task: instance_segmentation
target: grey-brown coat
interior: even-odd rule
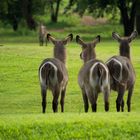
[[[42,24],[40,24],[39,27],[39,34],[38,32],[39,36],[38,34],[39,38],[39,45],[42,46],[43,46],[45,43],[47,47],[47,31],[46,26],[45,26]]]
[[[95,40],[93,42],[87,43],[86,44],[83,40],[82,41],[78,35],[76,38],[77,43],[79,43],[82,47],[82,52],[80,55],[84,62],[84,64],[80,70],[79,73],[78,78],[78,82],[81,89],[84,103],[85,112],[89,111],[88,110],[88,100],[90,101],[93,113],[94,112],[96,112],[97,108],[97,100],[99,92],[103,92],[104,95],[105,111],[108,111],[109,109],[109,100],[110,86],[110,82],[109,71],[107,67],[104,63],[103,61],[99,60],[96,59],[95,48],[96,45],[99,41],[100,43],[100,36],[97,36]]]
[[[65,46],[68,42],[72,40],[73,36],[71,33],[66,39],[59,41],[54,38],[49,34],[47,36],[48,40],[52,42],[54,45],[54,58],[48,58],[44,60],[43,61],[40,66],[39,69],[39,77],[41,89],[42,101],[42,112],[45,113],[46,105],[46,95],[47,89],[50,89],[52,92],[53,96],[52,107],[54,112],[57,112],[58,108],[58,99],[61,92],[61,98],[60,102],[61,106],[61,110],[63,113],[64,109],[64,100],[66,89],[66,88],[68,81],[68,75],[67,70],[65,66],[66,53]]]
[[[135,72],[131,61],[130,54],[130,48],[129,43],[137,36],[137,32],[135,30],[129,37],[121,38],[118,34],[114,32],[112,33],[112,37],[120,43],[120,48],[119,46],[120,54],[119,56],[114,56],[109,59],[106,63],[109,69],[111,77],[111,89],[118,92],[118,96],[116,100],[116,109],[119,113],[121,106],[121,110],[124,111],[124,102],[123,97],[126,90],[128,90],[127,104],[128,108],[128,112],[132,111],[131,110],[131,97],[132,95],[135,82]]]

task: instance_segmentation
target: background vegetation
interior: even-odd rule
[[[0,139],[56,139],[111,139],[109,140],[116,139],[140,139],[140,96],[139,91],[140,83],[140,79],[139,75],[140,71],[140,58],[139,54],[140,50],[139,46],[140,42],[139,37],[131,43],[131,52],[132,60],[137,76],[135,88],[132,100],[132,112],[127,114],[127,107],[125,103],[125,113],[116,113],[115,102],[117,94],[112,91],[110,97],[110,111],[106,114],[104,110],[103,95],[100,93],[98,102],[97,113],[91,113],[91,108],[88,113],[84,113],[84,110],[80,88],[77,83],[77,75],[82,63],[79,56],[81,49],[79,45],[75,43],[75,38],[71,43],[67,45],[67,67],[69,74],[69,81],[65,101],[65,113],[57,113],[57,114],[52,113],[52,109],[51,105],[52,99],[52,95],[50,91],[48,91],[47,98],[47,110],[46,114],[41,114],[41,99],[39,82],[38,77],[38,68],[42,60],[45,58],[53,56],[53,45],[49,44],[47,46],[40,47],[38,41],[38,25],[36,24],[36,30],[31,29],[26,22],[25,18],[21,16],[22,17],[15,32],[11,26],[12,24],[6,19],[1,18],[0,23]],[[118,43],[111,39],[111,35],[112,31],[116,31],[121,35],[125,34],[123,26],[120,22],[119,10],[117,10],[116,16],[113,20],[111,15],[106,13],[103,18],[94,18],[97,17],[86,9],[82,18],[77,14],[72,12],[77,6],[77,2],[63,15],[64,8],[68,6],[67,1],[61,1],[57,22],[51,22],[50,12],[45,10],[43,13],[38,14],[38,11],[33,12],[33,19],[37,22],[43,22],[46,26],[48,31],[55,37],[59,39],[64,38],[70,33],[73,33],[74,37],[78,34],[86,41],[92,41],[99,33],[101,36],[101,43],[98,44],[96,48],[97,58],[101,59],[105,61],[110,57],[118,54]],[[127,93],[125,93],[125,101],[126,103]],[[60,112],[60,104],[59,106],[59,112]]]
[[[39,21],[35,18],[41,15],[48,16],[50,16],[50,21],[54,23],[58,23],[58,18],[60,15],[60,13],[66,16],[69,16],[66,14],[70,14],[77,13],[81,16],[85,14],[90,14],[95,17],[105,17],[109,15],[111,19],[115,19],[118,15],[120,20],[120,23],[124,24],[123,25],[124,31],[124,35],[126,36],[130,35],[133,30],[135,29],[135,25],[138,32],[139,34],[140,32],[140,24],[139,20],[140,14],[140,1],[138,0],[107,0],[109,1],[99,0],[94,1],[92,0],[67,0],[69,1],[63,0],[40,0],[42,1],[34,0],[12,0],[4,1],[6,0],[1,0],[0,11],[0,19],[5,23],[3,24],[7,24],[7,23],[11,25],[14,31],[18,30],[20,24],[24,21],[29,29],[34,31],[39,23]],[[41,23],[43,21],[41,20],[40,20]]]

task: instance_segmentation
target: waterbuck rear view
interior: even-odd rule
[[[65,45],[74,38],[72,34],[68,35],[68,37],[63,40],[59,41],[54,38],[49,34],[47,36],[47,39],[53,43],[54,45],[54,58],[48,58],[44,60],[43,61],[39,68],[39,76],[41,88],[42,102],[42,112],[45,113],[46,105],[46,101],[47,89],[50,89],[52,92],[53,96],[52,107],[54,112],[57,112],[58,110],[58,102],[59,94],[61,94],[61,98],[60,102],[61,106],[61,112],[65,111],[64,110],[64,100],[66,89],[66,88],[68,81],[68,74],[65,66],[66,54],[66,50]]]
[[[131,97],[132,95],[135,82],[135,74],[134,69],[131,62],[130,53],[130,48],[129,43],[137,36],[137,32],[135,30],[129,37],[121,38],[118,34],[114,32],[112,33],[112,37],[120,43],[120,47],[119,48],[120,52],[120,56],[114,56],[109,59],[106,63],[109,69],[111,77],[111,89],[118,92],[118,96],[116,100],[116,108],[119,113],[120,109],[121,108],[122,113],[124,110],[124,102],[123,97],[126,90],[128,90],[128,94],[127,101],[128,112],[132,111],[131,110]]]
[[[87,43],[81,40],[79,36],[76,36],[76,42],[80,44],[82,47],[82,51],[80,55],[81,59],[83,59],[84,63],[84,64],[80,70],[78,77],[78,82],[80,87],[82,91],[83,100],[84,102],[84,106],[85,112],[88,112],[89,105],[88,104],[88,100],[90,101],[93,113],[97,111],[97,100],[99,92],[103,92],[104,95],[105,111],[108,111],[109,109],[109,100],[110,86],[110,82],[109,71],[106,65],[101,61],[96,59],[95,48],[96,45],[99,41],[100,43],[100,36],[97,36],[95,40],[93,42]]]
[[[39,27],[39,42],[40,46],[43,46],[45,43],[47,47],[47,31],[46,27],[42,24],[40,24]]]

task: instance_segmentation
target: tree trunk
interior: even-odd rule
[[[136,29],[138,33],[139,35],[140,33],[140,15],[136,15]]]
[[[136,13],[136,1],[138,0],[133,0],[131,8],[130,19],[130,23],[132,27],[131,34],[133,32],[135,27]]]
[[[22,0],[22,4],[23,4],[22,8],[22,12],[25,19],[28,27],[29,29],[34,30],[36,29],[36,23],[32,16],[32,0]]]
[[[137,0],[136,7],[136,29],[139,35],[140,33],[140,0]]]
[[[57,0],[56,11],[55,13],[56,21],[57,22],[59,10],[60,2],[62,0]]]
[[[126,1],[124,0],[119,0],[119,7],[121,14],[123,24],[124,28],[124,36],[128,36],[133,32],[134,28],[135,19],[136,11],[136,1],[133,1],[131,8],[130,17],[128,15],[128,10],[126,5]]]
[[[19,25],[18,21],[19,22],[17,18],[16,13],[17,12],[13,11],[13,7],[14,9],[13,5],[12,5],[9,3],[7,3],[8,9],[8,15],[7,13],[6,17],[9,21],[14,31],[17,31],[18,29],[18,23]]]
[[[56,9],[54,9],[54,4],[53,6],[54,2],[51,1],[50,3],[51,9],[51,21],[55,23],[57,22],[58,18],[59,9],[60,3],[61,0],[57,0],[56,5]]]
[[[14,16],[13,19],[13,23],[12,27],[13,25],[13,30],[16,31],[18,30],[18,22],[16,16]]]
[[[55,22],[56,19],[55,18],[54,12],[55,14],[54,10],[53,3],[51,0],[50,4],[51,10],[51,21],[54,22]]]

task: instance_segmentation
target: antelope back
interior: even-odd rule
[[[109,69],[111,75],[114,80],[123,85],[129,83],[127,82],[134,83],[135,79],[135,74],[134,69],[131,62],[127,57],[119,56],[114,56],[108,60],[107,63],[106,63]]]

